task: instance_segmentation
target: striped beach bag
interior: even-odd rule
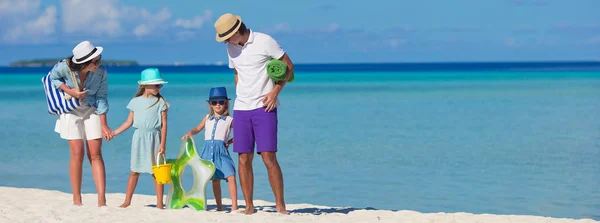
[[[50,72],[41,79],[43,84],[49,113],[54,115],[58,115],[71,112],[81,106],[80,100],[70,95],[65,93],[63,90],[54,88],[51,81]],[[78,88],[78,84],[72,72],[70,72],[71,77],[76,88]]]

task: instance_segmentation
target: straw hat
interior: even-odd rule
[[[225,13],[218,18],[214,25],[214,26],[216,30],[216,41],[218,42],[222,42],[228,39],[236,33],[240,27],[242,22],[242,20],[240,16],[231,14],[232,13]]]
[[[82,64],[89,61],[93,59],[99,55],[103,52],[103,48],[99,46],[95,47],[93,44],[86,40],[81,42],[72,50],[73,54],[72,62],[76,64]]]

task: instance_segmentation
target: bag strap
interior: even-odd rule
[[[75,87],[79,92],[80,90],[79,85],[77,80],[74,74],[70,68],[69,65],[69,61],[67,60],[64,61],[67,63],[67,68],[70,74],[70,76]],[[65,99],[69,100],[73,97],[72,96],[68,94],[65,91]]]

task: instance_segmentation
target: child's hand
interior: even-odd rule
[[[159,150],[158,153],[161,154],[165,154],[165,150],[166,150],[164,146],[159,146]]]
[[[182,138],[182,140],[186,140],[191,137],[192,137],[192,136],[191,132],[189,132],[185,134]]]

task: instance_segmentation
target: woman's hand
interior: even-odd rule
[[[165,154],[166,150],[166,149],[164,145],[160,145],[159,148],[158,153],[161,154]]]
[[[115,135],[113,131],[106,125],[102,125],[102,134],[103,138],[107,141],[110,141]]]
[[[79,91],[76,89],[71,89],[71,92],[69,94],[74,97],[81,100],[85,97],[85,95],[88,91],[87,89],[83,91]]]

